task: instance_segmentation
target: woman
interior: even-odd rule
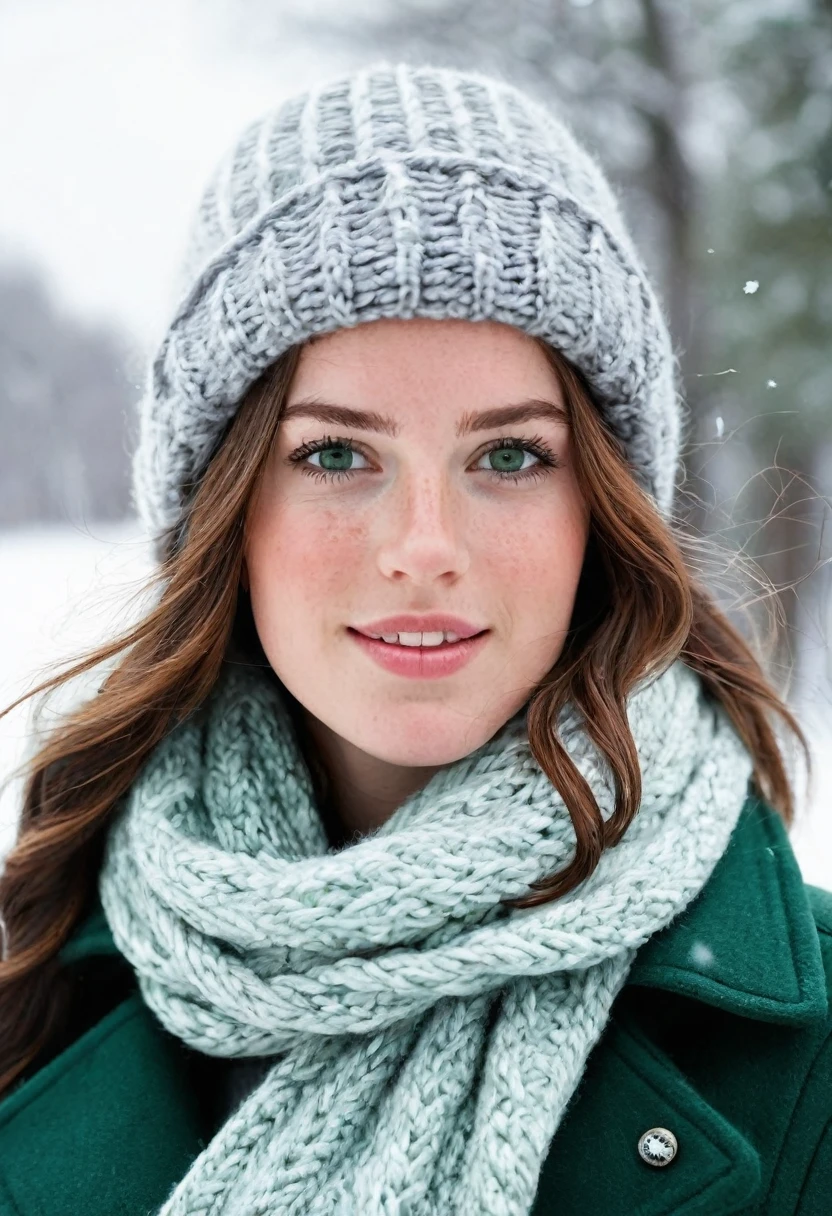
[[[674,356],[659,304],[601,171],[560,121],[507,84],[475,74],[383,62],[292,100],[245,129],[204,190],[183,268],[182,296],[150,371],[135,467],[137,503],[159,546],[158,599],[134,630],[78,665],[76,673],[108,664],[98,695],[69,716],[32,762],[21,826],[0,886],[4,920],[0,1213],[328,1213],[820,1213],[832,1164],[829,981],[832,896],[804,885],[787,836],[794,804],[774,725],[801,733],[749,648],[695,579],[671,518],[682,422]]]

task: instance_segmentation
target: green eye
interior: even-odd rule
[[[513,473],[519,472],[522,468],[526,450],[516,447],[503,446],[499,448],[492,448],[486,455],[490,460],[495,460],[494,471],[498,472]]]
[[[319,450],[321,461],[320,467],[326,471],[337,472],[348,470],[352,467],[353,457],[356,453],[350,448],[345,445],[333,445]]]

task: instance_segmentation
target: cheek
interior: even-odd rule
[[[323,605],[337,605],[337,595],[354,577],[364,555],[366,560],[366,532],[362,526],[345,526],[343,517],[330,510],[296,515],[288,505],[277,503],[259,510],[251,520],[247,531],[246,560],[252,605],[259,628],[299,619],[309,619],[309,613],[319,615]]]
[[[489,529],[481,564],[508,592],[518,615],[532,617],[553,615],[559,623],[570,616],[585,553],[587,530],[584,514],[576,504],[570,502],[562,509],[551,510],[551,504],[542,504],[540,508],[518,513],[505,523],[497,522]]]

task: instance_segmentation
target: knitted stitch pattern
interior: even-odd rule
[[[619,204],[599,166],[559,118],[505,82],[472,72],[381,62],[295,97],[250,123],[223,156],[204,188],[190,231],[177,285],[179,300],[151,364],[140,408],[140,440],[134,463],[134,491],[140,514],[156,536],[177,535],[183,525],[188,487],[197,483],[246,390],[283,351],[311,336],[381,318],[492,319],[546,339],[584,372],[599,410],[623,445],[636,477],[665,514],[671,509],[680,439],[680,406],[675,387],[675,357],[659,303],[623,220]]]
[[[183,723],[152,753],[108,835],[99,892],[116,944],[133,964],[145,1001],[166,1029],[200,1052],[221,1057],[273,1056],[267,1075],[216,1133],[159,1210],[163,1216],[526,1216],[534,1200],[542,1161],[640,945],[679,914],[703,886],[728,842],[747,793],[752,761],[721,707],[704,696],[699,678],[679,661],[633,693],[627,706],[645,783],[639,811],[619,844],[604,853],[595,872],[566,897],[527,909],[509,909],[500,901],[527,893],[529,884],[565,866],[574,853],[575,832],[564,803],[531,754],[522,710],[475,752],[441,769],[376,831],[339,851],[329,846],[279,686],[257,671],[228,668],[203,710]],[[596,796],[605,821],[615,807],[610,774],[569,705],[557,725],[561,738]]]

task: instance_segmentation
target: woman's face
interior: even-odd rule
[[[569,624],[587,538],[588,516],[576,483],[563,397],[556,374],[533,339],[502,323],[419,319],[376,321],[323,336],[303,349],[270,459],[248,514],[245,573],[259,637],[275,673],[327,737],[393,766],[441,766],[463,757],[489,739],[521,706],[558,657]],[[452,613],[487,633],[467,646],[471,657],[454,671],[427,675],[439,655],[407,650],[410,674],[386,668],[357,637],[356,628],[397,613]],[[536,417],[484,418],[484,413],[524,406]],[[328,420],[314,417],[315,406],[330,409]]]

